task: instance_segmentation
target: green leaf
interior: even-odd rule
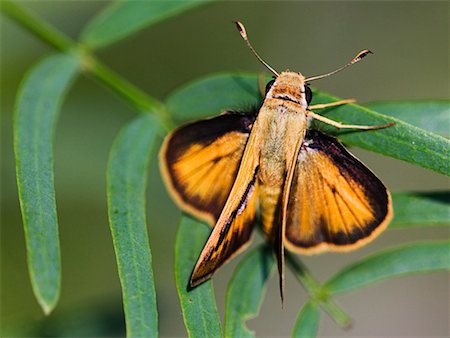
[[[292,337],[305,338],[313,338],[317,336],[320,318],[320,311],[319,307],[316,302],[311,300],[304,304],[304,305],[299,313],[292,333]]]
[[[331,109],[326,109],[319,113],[333,120],[348,124],[365,125],[382,125],[391,122],[396,122],[396,125],[385,129],[364,131],[348,130],[340,130],[322,123],[316,123],[322,130],[329,134],[336,134],[340,140],[347,144],[356,146],[417,165],[437,172],[445,175],[450,176],[450,167],[448,164],[450,161],[450,141],[436,134],[431,133],[399,120],[379,114],[367,108],[354,104],[348,104]],[[315,101],[323,103],[336,101],[339,99],[326,93],[316,92]]]
[[[365,105],[370,109],[379,113],[390,116],[431,132],[433,132],[448,137],[450,134],[450,101],[446,100],[419,100],[417,101],[387,101],[373,102]]]
[[[14,144],[18,189],[26,241],[29,272],[34,293],[44,312],[48,314],[52,311],[58,301],[60,290],[61,267],[53,169],[53,153],[55,129],[59,111],[65,96],[79,69],[79,64],[77,58],[71,55],[59,54],[45,59],[34,66],[26,76],[20,87],[16,102],[14,120]]]
[[[176,121],[181,122],[217,115],[225,110],[248,110],[260,105],[262,101],[258,87],[258,78],[253,74],[240,73],[234,74],[227,74],[223,73],[210,76],[194,81],[172,92],[166,100],[167,106],[173,117]]]
[[[422,192],[408,193],[397,193],[393,194],[394,217],[393,221],[390,225],[390,228],[398,228],[408,226],[421,226],[450,225],[450,191],[444,191],[440,192],[432,192],[426,193]]]
[[[430,242],[410,244],[403,246],[390,249],[365,258],[364,259],[345,268],[323,285],[325,291],[331,294],[335,294],[345,292],[380,281],[404,275],[422,272],[427,272],[450,269],[450,242],[447,241],[443,242]]]
[[[139,1],[129,0],[127,1],[115,1],[89,23],[86,27],[81,36],[82,42],[93,48],[103,47],[127,37],[138,31],[182,12],[211,0],[162,1],[155,0]]]
[[[123,128],[114,142],[110,153],[107,170],[107,189],[109,221],[115,250],[120,280],[122,288],[124,309],[127,331],[127,337],[156,337],[158,333],[158,319],[155,290],[152,268],[152,260],[146,225],[146,198],[147,171],[149,159],[154,149],[160,126],[155,117],[145,114],[134,120]]]
[[[246,326],[246,321],[257,316],[265,293],[268,279],[273,269],[274,261],[271,247],[262,245],[245,256],[236,268],[233,276],[228,286],[226,300],[225,325],[225,337],[254,337],[254,332],[250,331]]]
[[[178,229],[175,246],[175,278],[182,311],[185,324],[189,337],[221,337],[222,335],[220,320],[216,304],[211,280],[207,281],[191,290],[188,290],[188,284],[191,274],[202,249],[207,240],[211,230],[204,224],[185,216],[182,219]]]
[[[346,104],[346,105],[323,110],[318,112],[333,120],[349,124],[368,125],[380,125],[392,122],[396,122],[395,126],[381,130],[359,131],[352,129],[338,130],[333,127],[320,123],[314,124],[329,134],[336,134],[343,142],[398,159],[450,176],[450,151],[450,141],[440,136],[387,116],[382,115],[356,104]],[[217,114],[226,109],[234,109],[248,110],[261,102],[257,75],[236,73],[238,74],[223,74],[215,75],[201,79],[181,88],[170,95],[166,101],[169,109],[178,121],[183,121]],[[338,101],[337,97],[322,92],[314,91],[314,103],[324,103]]]

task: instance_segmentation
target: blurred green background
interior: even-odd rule
[[[238,70],[258,72],[265,71],[250,53],[236,31],[232,21],[238,19],[244,22],[253,45],[265,60],[277,70],[289,69],[312,75],[329,71],[346,62],[360,49],[369,48],[376,53],[351,69],[315,84],[319,88],[344,98],[353,97],[362,102],[381,100],[441,99],[449,97],[449,2],[403,2],[363,1],[357,2],[233,1],[212,3],[167,20],[100,51],[98,55],[106,64],[153,96],[162,99],[176,87],[186,82],[211,73]],[[59,306],[49,318],[44,317],[33,296],[27,271],[24,240],[16,186],[12,142],[12,113],[16,91],[25,72],[39,59],[54,52],[50,48],[8,19],[1,16],[1,291],[1,336],[119,336],[124,334],[124,322],[121,307],[121,293],[107,220],[105,188],[105,169],[110,145],[121,127],[137,114],[132,108],[97,83],[84,77],[78,79],[63,106],[56,135],[55,174],[63,266],[62,292]],[[354,319],[353,327],[346,333],[324,315],[319,332],[321,336],[397,336],[446,337],[449,333],[449,274],[440,272],[397,279],[339,297],[338,301]],[[156,158],[152,160],[148,192],[148,221],[157,291],[161,336],[185,336],[173,275],[173,246],[179,214],[161,183]],[[289,336],[297,312],[307,295],[288,272],[285,309],[281,309],[276,278],[272,278],[259,318],[250,321],[249,325],[260,336]],[[402,162],[352,149],[393,191],[449,189],[448,178]],[[303,259],[315,275],[324,280],[346,264],[378,249],[414,240],[449,238],[448,228],[420,229],[389,230],[371,245],[351,254],[327,254]],[[31,1],[20,2],[75,39],[87,22],[109,3],[105,1]],[[226,285],[238,258],[216,273],[214,281],[219,309],[223,308]]]

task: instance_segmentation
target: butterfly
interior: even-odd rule
[[[191,288],[208,280],[219,267],[243,250],[250,243],[255,224],[260,222],[265,236],[272,246],[277,257],[281,295],[283,300],[284,278],[284,248],[297,253],[313,254],[329,251],[347,251],[355,249],[371,241],[385,229],[393,216],[391,197],[385,186],[369,169],[350,153],[336,139],[316,130],[307,129],[309,120],[316,119],[339,128],[372,129],[385,128],[392,125],[372,126],[345,125],[316,114],[311,110],[352,102],[348,100],[311,106],[312,92],[309,86],[310,82],[336,73],[366,56],[370,51],[364,50],[343,67],[327,74],[306,78],[301,73],[286,71],[279,73],[262,60],[250,43],[243,23],[236,22],[237,27],[246,44],[261,63],[275,75],[266,87],[264,101],[259,111],[249,112],[227,111],[218,116],[190,123],[175,130],[166,137],[160,152],[160,165],[163,178],[174,200],[185,211],[214,226],[193,270],[189,284]]]

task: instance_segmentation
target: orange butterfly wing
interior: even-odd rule
[[[164,142],[160,155],[163,178],[176,201],[182,209],[212,224],[216,224],[197,262],[190,280],[190,288],[200,284],[209,278],[224,263],[242,250],[251,237],[258,201],[258,190],[257,177],[259,154],[250,147],[245,151],[247,143],[252,143],[251,130],[257,114],[245,114],[234,112],[228,112],[217,117],[192,123],[176,130],[168,136]]]
[[[352,155],[335,139],[313,130],[309,130],[300,150],[290,190],[287,207],[285,235],[285,244],[290,250],[306,254],[311,254],[327,251],[348,251],[359,247],[371,241],[385,229],[393,216],[392,205],[390,195],[384,185],[369,169]]]
[[[250,135],[244,151],[237,175],[229,195],[211,234],[205,246],[202,251],[192,274],[190,282],[191,287],[195,286],[210,278],[215,271],[223,264],[245,248],[246,244],[250,241],[254,225],[254,220],[259,200],[258,174],[260,155],[260,149],[257,145],[261,143],[262,134],[258,125],[259,120],[255,120],[254,128]]]
[[[166,184],[178,205],[184,210],[213,225],[218,218],[224,206],[237,175],[238,170],[249,135],[256,116],[255,114],[246,114],[234,112],[227,112],[219,116],[191,123],[177,129],[167,136],[161,149],[160,156],[161,171]]]

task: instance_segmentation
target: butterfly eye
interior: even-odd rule
[[[275,81],[276,80],[272,80],[268,82],[265,89],[265,94],[267,94],[270,89]]]
[[[312,96],[312,92],[308,85],[306,85],[305,88],[305,96],[308,106],[312,100],[313,94]]]

